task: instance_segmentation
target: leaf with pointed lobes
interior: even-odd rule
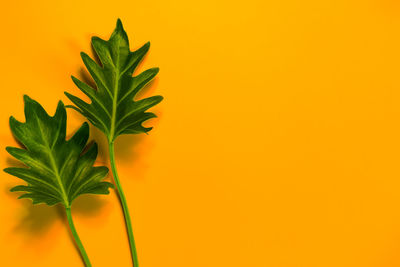
[[[87,123],[83,124],[70,139],[66,141],[66,123],[67,119],[66,110],[63,103],[59,102],[54,116],[49,116],[40,104],[27,96],[24,96],[26,123],[18,122],[14,117],[10,117],[10,129],[16,138],[25,148],[9,147],[5,148],[12,156],[23,163],[27,167],[12,167],[4,169],[4,171],[25,181],[26,184],[13,187],[11,191],[20,191],[25,192],[18,198],[30,198],[34,204],[43,203],[50,205],[61,203],[66,207],[70,207],[74,199],[83,194],[109,194],[109,188],[114,188],[111,183],[103,181],[108,172],[108,168],[103,166],[93,166],[97,156],[98,150],[96,142],[85,150],[89,135],[89,128]]]
[[[92,45],[102,65],[100,65],[86,54],[82,52],[81,56],[84,63],[95,83],[97,88],[94,88],[75,77],[71,77],[73,81],[78,88],[89,97],[91,103],[88,103],[65,91],[66,96],[73,102],[74,106],[67,106],[76,110],[88,119],[93,125],[101,130],[107,137],[109,142],[113,142],[119,135],[126,134],[133,134],[146,133],[152,129],[152,127],[145,127],[141,124],[147,120],[157,116],[153,113],[146,111],[163,100],[163,96],[153,96],[136,101],[134,99],[138,92],[156,76],[159,70],[158,68],[151,68],[135,76],[131,76],[148,51],[151,43],[147,43],[135,51],[131,52],[129,46],[129,41],[126,33],[123,27],[121,20],[118,20],[114,31],[108,41],[95,37],[92,38]]]

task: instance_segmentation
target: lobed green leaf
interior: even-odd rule
[[[89,126],[85,122],[70,139],[66,141],[66,109],[60,100],[54,117],[49,116],[40,104],[27,96],[24,96],[26,123],[18,122],[14,117],[10,117],[10,127],[13,134],[18,141],[23,144],[24,148],[8,147],[6,149],[10,155],[23,163],[27,167],[12,167],[4,169],[4,171],[25,181],[27,185],[19,185],[12,188],[12,192],[20,191],[27,192],[18,198],[31,198],[34,204],[43,203],[50,205],[60,203],[69,208],[75,198],[83,194],[108,194],[112,184],[102,181],[109,171],[106,167],[93,167],[97,154],[97,147],[95,143],[84,152],[89,136]]]
[[[82,60],[93,79],[96,85],[96,89],[73,76],[73,81],[78,88],[89,97],[92,103],[88,103],[73,95],[65,92],[66,96],[71,100],[74,106],[67,106],[75,109],[89,120],[93,125],[101,130],[107,137],[110,142],[113,142],[119,135],[145,133],[151,130],[151,127],[143,127],[142,123],[147,120],[156,117],[156,115],[146,111],[163,100],[163,96],[154,96],[136,101],[134,99],[138,92],[156,76],[159,70],[158,68],[152,68],[147,70],[136,76],[131,76],[148,51],[150,46],[149,41],[136,51],[131,52],[129,46],[129,41],[126,33],[120,20],[118,20],[115,30],[107,41],[97,37],[92,37],[92,45],[102,65],[98,64],[85,53],[81,53]]]

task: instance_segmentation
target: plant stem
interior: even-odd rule
[[[79,237],[74,225],[72,218],[71,211],[70,207],[66,207],[66,212],[67,218],[72,234],[79,249],[82,257],[86,266],[89,267],[91,267],[92,266],[89,259],[87,254]]]
[[[131,220],[128,207],[124,193],[121,185],[119,180],[116,168],[114,150],[114,143],[113,141],[109,141],[109,146],[110,162],[113,175],[116,186],[124,214],[126,226],[128,234],[133,264],[134,267],[138,267],[139,266],[138,261],[137,254],[134,237],[132,227]]]

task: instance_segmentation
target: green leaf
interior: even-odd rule
[[[79,112],[84,116],[95,126],[105,133],[110,143],[113,142],[118,135],[145,133],[153,128],[141,126],[143,122],[157,116],[147,110],[162,101],[163,96],[154,96],[136,101],[134,99],[138,92],[157,75],[159,68],[152,68],[147,70],[136,76],[132,77],[133,73],[149,49],[151,43],[147,43],[137,50],[132,52],[130,51],[128,38],[119,19],[116,28],[108,41],[103,40],[97,37],[92,37],[92,45],[97,55],[101,62],[101,66],[97,63],[85,53],[81,53],[82,59],[96,85],[96,89],[72,76],[73,81],[80,90],[88,96],[91,102],[90,104],[66,92],[66,95],[76,106],[67,106],[73,108]]]
[[[16,138],[25,148],[7,147],[6,149],[11,155],[26,165],[26,168],[14,167],[4,169],[4,171],[25,181],[28,185],[19,185],[10,190],[26,192],[18,198],[31,198],[34,204],[43,203],[53,205],[61,202],[66,207],[70,207],[73,200],[81,194],[109,194],[108,188],[113,187],[111,183],[101,181],[108,173],[107,167],[93,167],[97,154],[97,147],[96,142],[86,150],[85,148],[89,135],[88,123],[84,123],[76,133],[70,139],[66,141],[66,110],[62,102],[59,102],[54,117],[49,116],[40,104],[27,96],[24,95],[26,123],[18,122],[14,117],[10,117],[10,129]]]

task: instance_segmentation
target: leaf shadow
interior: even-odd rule
[[[78,76],[80,80],[87,84],[94,89],[97,90],[97,87],[93,79],[88,72],[84,67],[80,67],[78,72]]]
[[[121,161],[127,163],[131,163],[136,161],[145,154],[149,151],[153,144],[148,140],[148,136],[152,135],[152,129],[148,134],[128,135],[122,135],[118,137],[115,144],[116,158]],[[135,97],[135,101],[148,97],[152,96],[157,89],[159,84],[159,80],[156,76],[155,78],[143,87],[138,93]],[[144,122],[147,127],[151,127],[155,128],[163,114],[158,106],[156,106],[149,110],[157,115],[157,117]]]
[[[149,139],[149,135],[151,135],[151,130],[148,134],[128,135],[122,135],[117,138],[115,144],[115,155],[117,162],[121,162],[123,164],[133,164],[146,154],[150,150],[153,145]],[[102,165],[109,165],[109,161],[108,142],[104,134],[98,129],[92,125],[90,125],[91,134],[91,138],[96,142],[99,148],[99,152],[97,162]],[[152,127],[156,127],[161,112],[157,112],[158,118],[153,119],[149,120],[148,124]]]
[[[6,162],[7,166],[19,167],[23,168],[21,167],[26,167],[26,165],[16,159],[9,156],[9,157],[6,158]]]
[[[11,192],[10,189],[14,186],[22,183],[16,183],[11,186],[7,186],[6,193],[8,195],[21,203],[21,207],[16,212],[17,222],[13,228],[13,232],[22,236],[29,237],[35,239],[40,239],[42,235],[48,233],[54,224],[59,221],[68,226],[63,205],[59,204],[53,206],[49,206],[45,204],[32,204],[32,201],[28,199],[17,200],[17,197],[23,194],[19,192]],[[98,196],[92,195],[82,195],[73,202],[73,208],[74,216],[87,217],[98,216],[99,214],[107,203],[107,201]],[[6,157],[6,163],[8,166],[21,167],[27,167],[23,163],[11,157]],[[24,183],[23,181],[18,179],[17,181]]]
[[[54,223],[60,216],[60,211],[58,205],[54,206],[48,206],[44,204],[33,205],[31,200],[27,199],[18,200],[17,197],[24,193],[18,192],[11,192],[10,189],[15,186],[25,182],[16,178],[14,183],[5,187],[5,194],[16,201],[20,202],[20,207],[15,212],[16,222],[12,230],[15,234],[19,234],[23,237],[36,238],[40,239],[42,235],[48,232],[51,228]],[[6,159],[6,165],[9,166],[18,167],[22,168],[27,167],[23,163],[9,156]]]
[[[38,237],[44,234],[51,229],[51,228],[56,221],[60,221],[68,227],[64,208],[62,204],[58,204],[53,206],[42,204],[33,205],[30,200],[21,200],[22,206],[17,212],[19,218],[13,230],[15,233],[19,233],[33,237],[37,236]],[[107,203],[107,201],[96,196],[90,195],[83,195],[76,199],[73,204],[73,213],[75,217],[92,217],[98,215]],[[7,190],[9,194],[16,194]]]
[[[74,201],[72,206],[74,215],[84,217],[89,217],[98,215],[108,202],[108,201],[104,199],[104,196],[93,195],[85,194],[87,195],[82,195],[80,196]]]
[[[44,204],[33,205],[30,200],[24,200],[22,207],[18,212],[20,213],[20,217],[13,229],[14,233],[19,233],[24,236],[27,236],[35,238],[36,237],[40,239],[42,235],[48,232],[56,221],[63,218],[63,209],[62,205],[48,206]]]

